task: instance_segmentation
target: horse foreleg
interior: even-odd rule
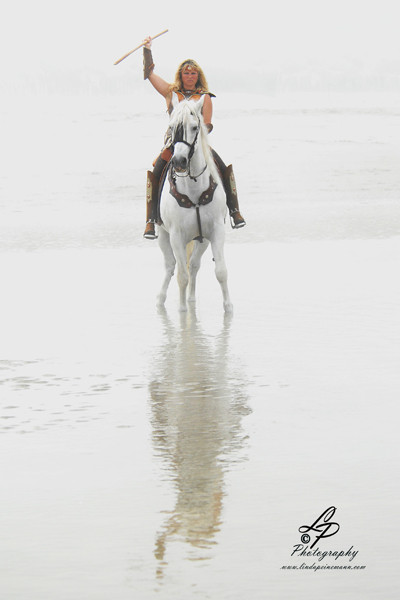
[[[223,304],[225,312],[232,312],[233,306],[230,299],[228,287],[227,283],[228,275],[225,261],[224,254],[223,242],[214,240],[212,243],[212,247],[213,255],[215,263],[215,274],[218,281],[221,287],[223,298]]]
[[[202,257],[209,245],[209,240],[204,239],[202,244],[195,240],[193,250],[189,264],[189,289],[188,302],[195,302],[196,286],[197,275],[200,267]]]
[[[160,228],[159,231],[159,245],[164,255],[165,275],[159,295],[157,297],[157,306],[161,307],[164,306],[166,300],[168,287],[175,270],[176,260],[174,255],[172,249],[170,242],[169,235],[164,229]]]
[[[171,236],[170,240],[171,242],[172,250],[176,259],[177,265],[177,279],[179,287],[180,297],[180,311],[187,311],[186,295],[189,278],[187,264],[186,245],[181,239],[177,238]]]

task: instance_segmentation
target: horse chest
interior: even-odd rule
[[[170,170],[169,175],[169,180],[170,188],[169,192],[173,198],[177,201],[178,205],[183,208],[191,208],[197,205],[206,205],[213,201],[215,191],[218,185],[214,180],[210,174],[209,179],[209,186],[205,189],[198,188],[197,190],[192,188],[192,190],[186,189],[183,191],[179,191],[175,180]]]

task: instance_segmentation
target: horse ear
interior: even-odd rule
[[[174,92],[172,92],[171,103],[172,108],[175,109],[178,104],[179,104],[179,100],[177,94]]]

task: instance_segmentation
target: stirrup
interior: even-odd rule
[[[151,220],[146,223],[145,233],[144,231],[143,237],[147,239],[157,239],[158,236],[156,235],[155,230],[155,221]]]
[[[239,210],[234,210],[231,214],[230,212],[231,226],[232,228],[237,229],[244,227],[246,223]]]

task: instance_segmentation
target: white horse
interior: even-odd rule
[[[169,130],[174,148],[174,152],[168,171],[160,202],[160,216],[162,224],[159,228],[159,245],[164,255],[165,267],[165,277],[158,298],[158,305],[163,306],[167,296],[167,290],[177,262],[178,272],[177,276],[180,292],[180,311],[187,311],[187,289],[189,285],[188,301],[195,302],[196,280],[202,256],[210,243],[215,263],[215,273],[222,290],[224,311],[229,312],[233,311],[227,284],[227,271],[224,255],[225,219],[227,210],[225,193],[222,181],[216,168],[207,139],[207,134],[202,115],[204,96],[198,101],[179,101],[174,93],[172,101],[173,111],[170,118]],[[193,248],[187,246],[195,239],[199,240],[194,242]]]

